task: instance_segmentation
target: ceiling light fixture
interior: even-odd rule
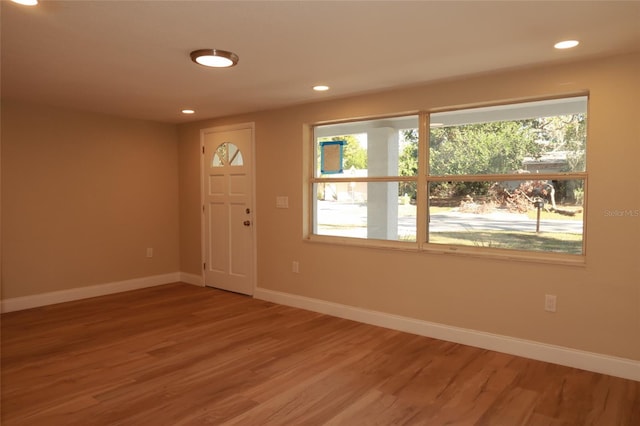
[[[195,112],[195,110],[191,109],[184,109],[180,111],[184,114],[194,114]]]
[[[235,66],[238,62],[239,58],[235,53],[217,49],[201,49],[191,52],[190,55],[192,61],[204,66],[210,67],[223,68]]]
[[[34,6],[38,4],[38,0],[11,0],[12,2],[26,6]]]
[[[579,41],[575,40],[564,40],[566,41],[561,41],[554,44],[554,48],[559,49],[567,49],[575,47],[579,44]]]
[[[329,86],[323,85],[315,85],[317,86],[313,86],[313,90],[316,91],[327,91],[329,90]]]

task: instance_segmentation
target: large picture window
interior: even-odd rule
[[[376,246],[375,240],[394,241],[401,245],[434,250],[510,252],[514,251],[584,255],[584,224],[587,176],[586,166],[587,96],[455,110],[408,116],[314,126],[315,166],[312,178],[312,236],[364,239]],[[328,141],[343,141],[342,173],[321,174],[321,145]],[[421,136],[418,129],[429,129],[428,135]]]

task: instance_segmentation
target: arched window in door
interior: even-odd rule
[[[243,166],[243,159],[242,154],[238,147],[234,144],[229,142],[224,142],[218,146],[212,160],[212,167],[222,167],[226,165],[235,166]]]

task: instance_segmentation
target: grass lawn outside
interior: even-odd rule
[[[439,232],[430,234],[430,243],[459,245],[533,251],[566,253],[569,254],[582,254],[582,234],[556,233],[539,233],[508,231],[487,231],[470,232],[466,231],[454,232]]]

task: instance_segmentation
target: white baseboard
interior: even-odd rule
[[[202,276],[183,272],[180,272],[180,281],[184,283],[185,283],[202,287],[204,287]]]
[[[175,272],[167,274],[153,276],[103,284],[57,291],[27,296],[5,299],[1,301],[0,311],[4,313],[71,301],[139,289],[182,281],[182,273]]]
[[[256,287],[254,294],[254,298],[352,320],[368,324],[476,347],[542,361],[633,380],[640,381],[640,361],[622,358],[505,336],[415,319],[306,297]]]

